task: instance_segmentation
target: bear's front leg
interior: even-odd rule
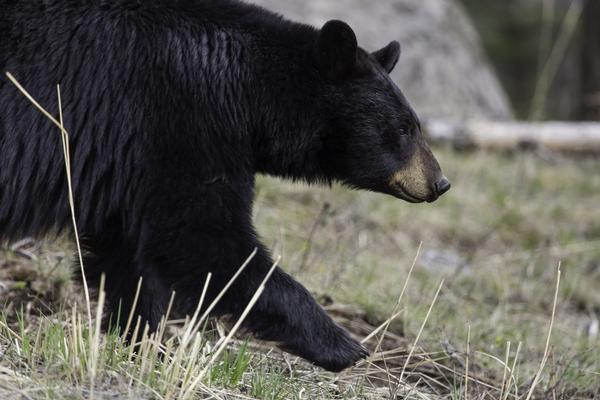
[[[209,185],[189,184],[174,178],[161,184],[160,196],[152,196],[152,217],[145,221],[139,254],[143,255],[144,271],[149,268],[160,275],[162,286],[175,290],[177,307],[181,312],[191,315],[196,308],[208,272],[212,275],[204,305],[210,304],[255,249],[256,254],[214,309],[214,316],[228,315],[235,319],[240,316],[272,266],[272,260],[264,246],[259,242],[251,220],[252,181],[217,180]],[[328,370],[338,371],[353,365],[368,354],[365,348],[334,322],[316,302],[307,290],[280,269],[276,269],[266,284],[265,289],[244,322],[244,327],[259,339],[275,342],[284,350],[302,357]]]
[[[212,275],[203,307],[212,302],[255,248],[257,252],[214,309],[213,316],[229,316],[233,321],[239,318],[272,266],[272,261],[267,251],[255,238],[254,234],[245,235],[237,231],[223,232],[219,229],[210,233],[205,232],[201,235],[195,235],[190,231],[178,240],[176,245],[170,246],[175,256],[169,260],[168,268],[163,269],[166,280],[172,282],[179,308],[184,313],[190,315],[194,312],[208,272]],[[299,356],[330,371],[340,371],[351,366],[368,355],[367,350],[331,319],[304,287],[277,267],[265,285],[264,290],[243,323],[243,327],[258,339],[277,343],[281,349]]]
[[[342,328],[331,319],[305,288],[282,270],[277,268],[267,283],[264,291],[245,322],[245,326],[259,339],[276,342],[281,349],[306,359],[321,367],[331,371],[340,371],[353,365],[358,361],[368,356],[368,351]],[[258,262],[265,262],[269,258],[260,254]]]

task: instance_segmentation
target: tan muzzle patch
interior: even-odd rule
[[[404,194],[421,201],[425,200],[432,195],[429,183],[428,182],[426,171],[428,166],[423,162],[423,158],[420,152],[416,152],[407,165],[403,168],[394,173],[390,180],[389,184],[393,189],[401,191]]]

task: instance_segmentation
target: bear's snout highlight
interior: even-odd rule
[[[409,162],[405,166],[394,173],[390,179],[389,184],[395,196],[412,203],[428,202],[432,202],[436,200],[450,189],[451,185],[448,179],[442,174],[440,166],[429,149],[419,149],[414,153]]]

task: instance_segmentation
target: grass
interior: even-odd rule
[[[361,339],[383,326],[369,342],[370,348],[381,347],[369,363],[337,375],[326,373],[297,359],[237,335],[224,347],[228,330],[212,321],[197,334],[190,333],[184,320],[166,324],[162,342],[149,335],[142,336],[140,351],[134,352],[114,334],[96,335],[87,324],[85,300],[78,285],[70,280],[72,245],[62,240],[51,242],[30,241],[9,245],[0,253],[0,298],[3,304],[0,320],[0,399],[92,398],[221,398],[296,399],[390,398],[396,395],[422,399],[526,398],[535,379],[532,398],[592,398],[600,394],[600,174],[600,160],[575,160],[528,153],[494,154],[482,152],[458,153],[438,148],[436,152],[454,188],[436,204],[412,205],[381,195],[350,191],[341,187],[315,188],[261,177],[258,182],[255,218],[264,240],[281,256],[281,264],[314,292],[334,317]],[[554,302],[559,261],[562,265],[552,332],[546,348]],[[411,268],[410,280],[399,300]],[[391,314],[398,317],[385,324]]]

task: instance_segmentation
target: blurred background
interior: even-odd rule
[[[600,1],[546,0],[328,0],[256,0],[261,4],[290,18],[321,26],[326,20],[334,18],[345,20],[356,30],[361,46],[368,50],[378,49],[391,40],[399,40],[403,50],[401,63],[393,74],[422,118],[443,117],[456,118],[460,117],[498,119],[571,120],[599,120],[600,113]]]

